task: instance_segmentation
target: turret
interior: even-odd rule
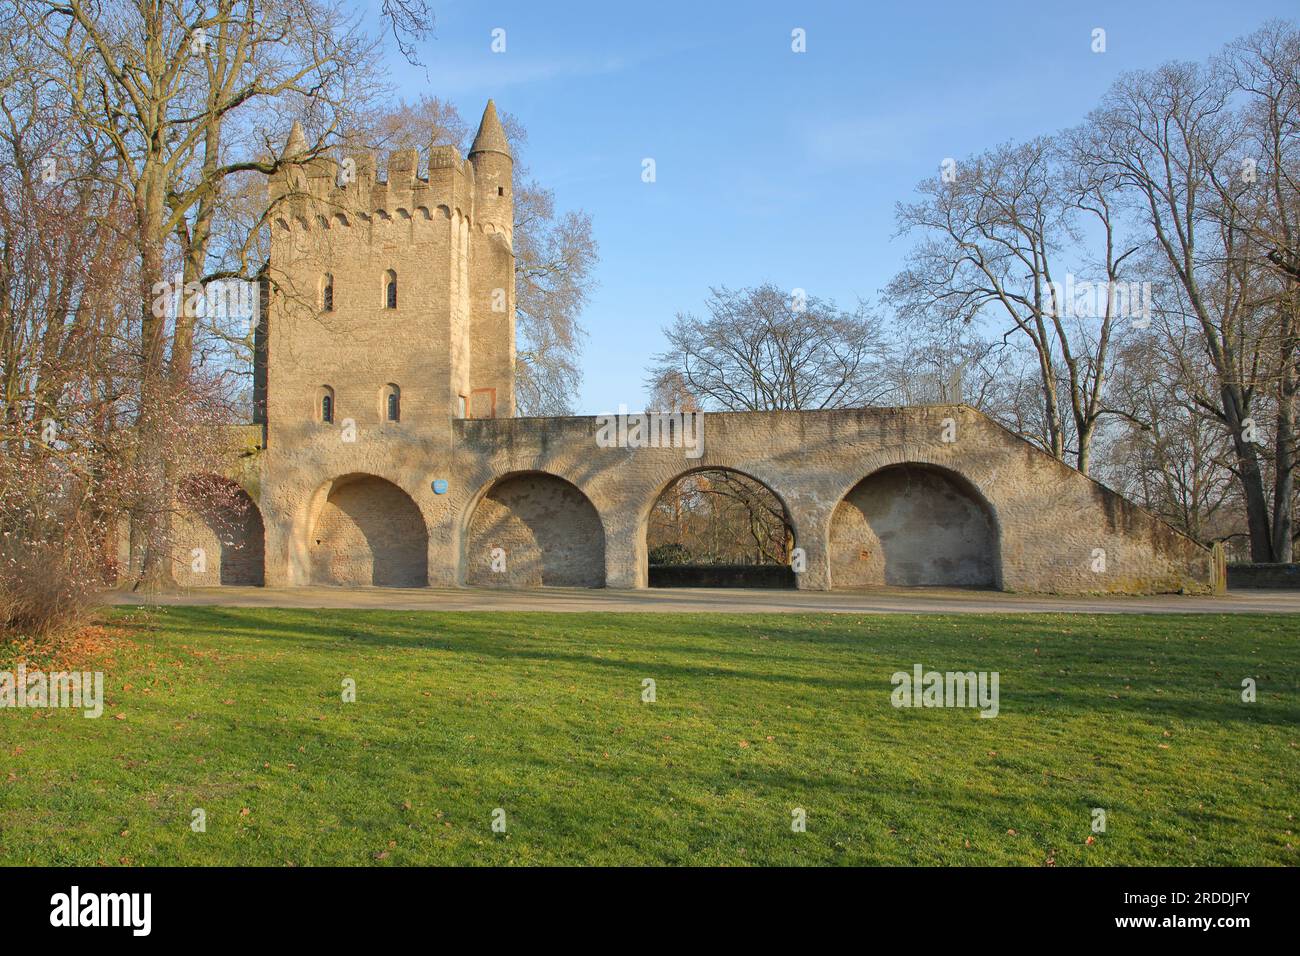
[[[513,223],[513,205],[512,184],[513,162],[508,142],[493,101],[488,100],[476,137],[467,156],[474,169],[476,202],[475,207],[476,220],[481,225],[504,235],[510,246]]]
[[[300,122],[295,119],[282,154],[282,159],[290,159],[306,152],[305,135]]]
[[[474,212],[470,249],[473,264],[470,302],[472,353],[470,413],[473,417],[509,417],[514,414],[515,330],[515,264],[513,250],[513,202],[512,185],[513,161],[507,139],[493,102],[489,99],[468,157],[473,172]]]

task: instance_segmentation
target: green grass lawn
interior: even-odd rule
[[[108,702],[100,720],[67,711],[0,710],[0,861],[10,864],[1011,864],[1295,864],[1300,793],[1300,621],[1286,617],[468,614],[195,607],[111,612],[127,640],[101,661]],[[1000,672],[1000,715],[982,720],[974,709],[894,709],[890,675],[918,663],[934,669]],[[1093,807],[1106,809],[1106,830],[1089,843]],[[1242,678],[1258,680],[1258,702],[1241,701]],[[806,810],[807,832],[791,832],[793,809]],[[356,703],[341,701],[344,678],[356,680]],[[206,811],[206,833],[190,829],[194,808]],[[656,681],[656,702],[641,701],[645,678]],[[495,809],[505,810],[506,833],[491,829]]]

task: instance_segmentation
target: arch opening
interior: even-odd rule
[[[569,587],[599,588],[605,586],[605,541],[603,524],[593,504],[581,490],[567,480],[542,472],[524,472],[507,475],[493,482],[474,507],[465,536],[464,561],[464,583],[474,586],[506,588]]]
[[[415,503],[406,492],[391,482],[373,475],[355,474],[342,477],[332,482],[310,524],[307,550],[311,584],[336,586],[427,587],[428,536],[423,518]]]
[[[889,586],[918,587],[1000,588],[1001,580],[997,523],[990,507],[977,490],[958,474],[930,465],[907,463],[880,468],[854,486],[837,505],[831,519],[829,552],[832,587],[838,590]]]
[[[232,480],[214,475],[198,475],[183,481],[178,491],[179,512],[173,524],[173,535],[176,547],[176,581],[183,586],[262,586],[264,582],[265,529],[260,510],[245,490]]]
[[[790,564],[794,541],[793,523],[784,502],[766,484],[739,471],[726,468],[709,468],[690,471],[676,477],[658,494],[645,523],[645,546],[649,587],[795,587],[795,576]]]

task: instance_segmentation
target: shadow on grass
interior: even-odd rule
[[[1223,674],[1275,672],[1271,687],[1293,692],[1296,682],[1291,663],[1262,661],[1254,648],[1273,639],[1253,633],[1242,641],[1249,649],[1228,648],[1223,637],[1201,640],[1220,626],[1240,628],[1242,618],[1138,619],[1152,634],[1134,633],[1134,618],[962,620],[952,627],[946,619],[893,617],[871,629],[876,632],[858,639],[856,620],[713,618],[703,622],[693,615],[456,615],[451,612],[267,610],[209,606],[172,608],[153,616],[146,629],[159,638],[206,640],[225,634],[311,655],[332,640],[349,646],[410,650],[435,650],[522,664],[550,663],[606,675],[622,675],[638,681],[651,670],[657,680],[732,681],[843,691],[869,695],[890,693],[890,674],[918,662],[932,669],[1001,671],[1002,713],[1112,713],[1223,724],[1294,725],[1300,722],[1298,702],[1264,698],[1256,705],[1239,703],[1239,689]],[[652,627],[667,639],[657,644],[645,636]],[[1152,686],[1172,691],[1166,698],[1152,695]],[[807,672],[822,669],[838,670],[838,677]],[[809,655],[808,644],[826,653]],[[797,643],[798,653],[782,653]]]

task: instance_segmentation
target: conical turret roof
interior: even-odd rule
[[[295,120],[283,151],[282,157],[286,158],[296,156],[306,152],[305,136],[301,123]]]
[[[509,144],[499,118],[493,101],[489,100],[487,104],[476,136],[469,152],[469,156],[483,152],[497,152],[511,157]]]

